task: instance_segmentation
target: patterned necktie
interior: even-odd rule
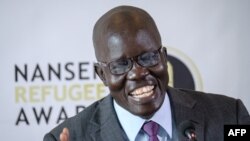
[[[158,137],[157,139],[158,128],[159,130],[159,125],[156,123],[152,121],[148,121],[150,122],[146,122],[143,126],[143,130],[147,133],[149,137],[149,141],[159,141]]]

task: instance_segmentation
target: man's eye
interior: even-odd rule
[[[127,64],[129,64],[127,60],[119,60],[118,62],[117,60],[115,64],[119,66],[129,65]]]
[[[125,60],[118,60],[111,63],[110,64],[110,68],[114,69],[118,69],[122,68],[123,70],[124,67],[128,67],[130,64],[130,62],[129,61],[124,59]]]
[[[156,56],[155,53],[151,52],[150,53],[146,53],[140,56],[140,60],[144,61],[148,61],[152,59],[155,59]]]

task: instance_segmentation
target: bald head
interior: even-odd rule
[[[116,53],[121,51],[122,47],[124,46],[128,47],[129,42],[136,42],[140,47],[140,44],[152,44],[152,42],[158,42],[161,46],[161,40],[159,32],[152,17],[145,11],[141,9],[135,7],[129,6],[121,6],[114,8],[109,11],[102,16],[96,23],[94,27],[93,34],[93,42],[95,50],[97,60],[105,62],[113,58],[117,58]],[[131,48],[133,51],[132,47]]]

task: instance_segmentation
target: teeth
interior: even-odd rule
[[[139,98],[149,96],[152,94],[153,94],[153,90],[154,86],[150,85],[152,86],[145,86],[137,89],[132,92],[131,93],[132,96],[135,97]]]
[[[138,95],[133,95],[133,97],[138,98],[147,97],[153,94],[153,90],[149,91],[149,92]]]

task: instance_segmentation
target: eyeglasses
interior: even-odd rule
[[[143,67],[152,67],[158,64],[160,60],[160,52],[159,50],[163,47],[160,47],[160,48],[156,50],[151,52],[147,52],[135,57],[129,58],[125,58],[113,61],[108,63],[99,62],[97,63],[106,67],[108,66],[111,73],[116,75],[120,75],[126,73],[131,70],[131,69],[133,66],[133,61],[134,61],[138,62],[136,63]]]

